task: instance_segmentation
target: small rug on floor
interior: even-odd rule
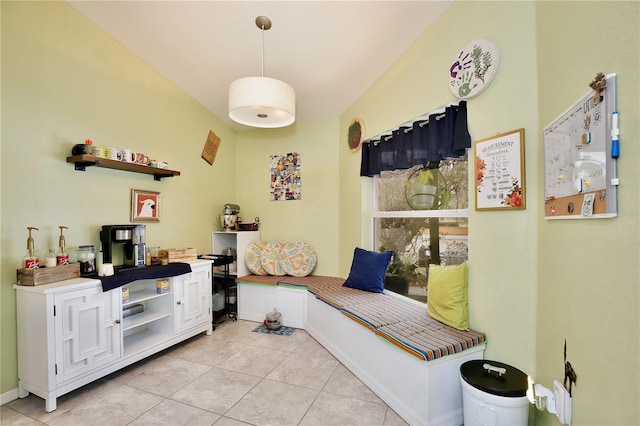
[[[261,324],[251,331],[253,331],[253,332],[269,334],[273,335],[290,336],[295,330],[295,328],[285,326],[281,326],[278,330],[268,330],[264,324]]]

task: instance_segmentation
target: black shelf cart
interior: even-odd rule
[[[212,260],[212,295],[222,290],[224,293],[224,308],[212,312],[212,318],[213,328],[215,331],[215,325],[221,323],[227,318],[237,321],[237,288],[235,279],[235,275],[230,274],[229,266],[234,262],[233,256],[216,254],[204,254],[197,257],[203,259]],[[230,300],[232,293],[235,298],[232,304]],[[223,266],[222,272],[217,270],[219,266]]]

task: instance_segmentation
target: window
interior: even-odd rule
[[[408,169],[382,172],[374,177],[374,209],[373,213],[374,225],[374,240],[377,250],[392,250],[394,254],[388,270],[385,285],[387,289],[422,302],[426,302],[429,264],[453,265],[463,263],[468,257],[468,162],[466,156],[432,163],[426,166],[418,166]]]

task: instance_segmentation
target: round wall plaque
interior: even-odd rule
[[[484,39],[477,39],[470,42],[458,52],[449,69],[449,87],[451,91],[456,97],[467,99],[478,95],[487,88],[494,78],[498,68],[499,62],[499,51],[495,44],[488,40]]]
[[[358,118],[354,118],[349,126],[348,131],[348,142],[349,148],[352,152],[356,152],[360,147],[365,137],[365,128],[363,120]]]

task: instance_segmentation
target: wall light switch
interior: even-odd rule
[[[570,425],[571,421],[572,408],[571,405],[571,397],[568,392],[562,384],[557,381],[553,381],[553,391],[555,398],[556,410],[556,414],[561,424]]]

